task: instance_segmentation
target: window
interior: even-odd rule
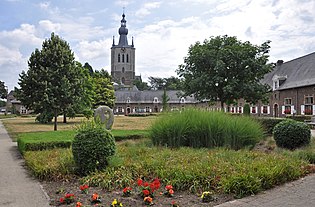
[[[122,73],[125,73],[125,68],[123,66],[122,71]]]
[[[252,107],[251,108],[251,113],[254,113],[255,115],[256,111],[256,107],[254,106]]]
[[[313,115],[313,106],[311,105],[305,105],[304,112],[305,115]]]
[[[121,113],[122,113],[122,107],[118,107],[118,112]]]
[[[278,82],[278,80],[277,80],[275,81],[274,82],[274,90],[275,90],[279,87]]]
[[[284,101],[284,105],[292,105],[292,99],[290,98],[285,98]]]
[[[314,103],[313,100],[313,96],[305,96],[305,105],[309,104],[313,104]]]
[[[129,55],[127,53],[126,57],[126,61],[128,64],[129,60]]]
[[[127,98],[127,103],[130,103],[130,97]]]
[[[118,54],[118,62],[120,62],[120,54]]]
[[[125,84],[125,78],[123,76],[121,79],[122,84]]]
[[[122,62],[124,62],[125,57],[123,53],[122,56]]]
[[[180,100],[181,103],[185,103],[185,98],[183,96]]]
[[[268,112],[268,106],[263,106],[262,112],[263,114],[267,114]]]
[[[136,113],[137,113],[141,112],[139,111],[139,107],[135,107],[134,109]]]
[[[154,97],[154,103],[158,103],[158,98],[156,97]]]
[[[150,107],[146,106],[148,107],[145,107],[145,112],[148,112],[146,113],[150,112]]]
[[[291,114],[291,106],[285,106],[284,113],[285,114]]]

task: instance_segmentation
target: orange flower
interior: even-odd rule
[[[76,207],[82,207],[82,203],[81,202],[77,202],[76,205]]]
[[[97,200],[99,196],[97,193],[94,193],[92,196],[92,200]]]
[[[144,202],[148,203],[152,203],[153,199],[149,196],[148,196],[144,198]]]

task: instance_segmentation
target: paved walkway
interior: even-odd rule
[[[48,198],[42,189],[38,181],[32,178],[24,167],[24,161],[18,151],[16,142],[12,142],[11,138],[8,135],[0,119],[0,207],[48,207],[49,203]]]

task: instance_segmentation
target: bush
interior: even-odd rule
[[[245,115],[249,116],[250,114],[250,108],[249,104],[245,104],[244,107],[243,111],[244,115]]]
[[[39,123],[43,123],[46,124],[52,122],[53,117],[54,119],[54,114],[51,112],[43,111],[45,112],[41,113],[38,115],[37,116],[35,120],[39,122]]]
[[[75,136],[72,146],[72,150],[74,159],[77,165],[79,174],[85,175],[96,170],[104,169],[108,165],[108,161],[111,156],[115,154],[116,148],[114,137],[112,135],[109,131],[105,129],[103,125],[99,122],[92,121],[84,123],[78,128],[78,132]]]
[[[292,150],[308,144],[310,143],[311,136],[311,132],[309,126],[308,126],[304,123],[299,122],[292,120],[286,120],[276,125],[273,131],[274,138],[278,147],[284,148]]]
[[[221,112],[208,112],[196,109],[188,109],[184,111],[170,113],[160,116],[152,126],[150,134],[153,144],[174,147],[186,146],[199,148],[202,147],[210,148],[217,147],[222,147],[222,146],[237,150],[246,147],[253,147],[263,136],[263,130],[259,124],[249,117],[239,116],[241,117],[231,116]]]
[[[276,125],[281,122],[287,119],[281,118],[274,118],[270,117],[272,118],[257,118],[258,122],[260,122],[265,132],[265,134],[272,136],[271,135],[273,134],[273,130]]]

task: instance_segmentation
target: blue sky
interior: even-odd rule
[[[98,70],[102,68],[110,71],[110,50],[113,35],[118,40],[118,29],[120,25],[121,16],[124,6],[127,23],[129,43],[133,35],[136,49],[136,75],[141,74],[145,81],[149,76],[162,77],[176,76],[178,65],[183,63],[183,58],[187,55],[188,47],[198,41],[202,41],[210,36],[225,35],[234,36],[243,41],[249,41],[254,44],[260,44],[267,40],[271,40],[270,62],[275,62],[279,59],[286,61],[308,54],[315,51],[315,1],[311,0],[162,0],[119,0],[115,1],[103,0],[0,0],[0,80],[4,81],[10,90],[17,85],[17,81],[22,70],[27,70],[27,62],[32,52],[37,48],[41,48],[42,42],[50,36],[51,32],[55,32],[68,42],[75,55],[76,59],[82,63],[89,62],[92,67]]]

